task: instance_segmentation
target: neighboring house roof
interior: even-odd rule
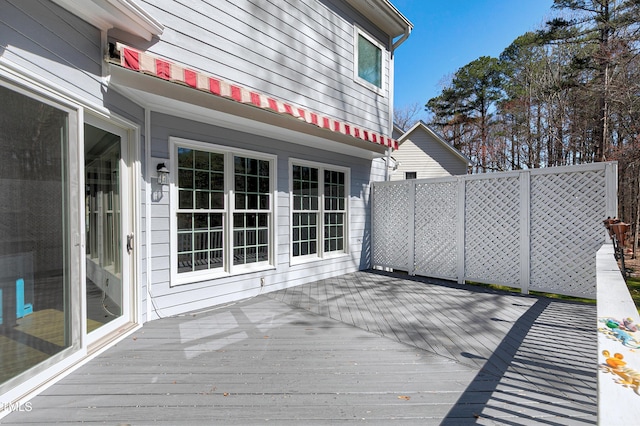
[[[458,150],[452,146],[443,138],[439,135],[422,121],[421,120],[418,122],[398,138],[398,144],[400,149],[403,142],[410,139],[410,135],[416,131],[417,129],[421,129],[429,134],[438,142],[447,149],[453,154],[461,160],[467,163],[467,165],[473,165],[472,161],[463,154]],[[394,131],[401,131],[401,129],[394,124]]]
[[[394,122],[393,125],[392,133],[392,137],[397,140],[399,140],[402,135],[404,135],[405,131]]]

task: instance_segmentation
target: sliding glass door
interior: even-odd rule
[[[78,331],[72,324],[72,311],[80,308],[72,296],[70,266],[71,250],[68,140],[70,113],[39,99],[0,84],[0,98],[3,104],[0,113],[0,226],[0,389],[6,388],[7,382],[38,365],[45,367],[66,349],[79,342]]]

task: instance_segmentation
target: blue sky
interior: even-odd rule
[[[397,50],[395,56],[395,94],[394,105],[397,109],[417,102],[421,107],[431,98],[440,94],[442,82],[445,77],[453,74],[460,68],[481,56],[489,56],[496,57],[518,37],[528,31],[539,29],[556,11],[552,11],[553,0],[390,0],[413,24],[414,28],[410,36]],[[418,118],[426,119],[426,113],[422,113]]]

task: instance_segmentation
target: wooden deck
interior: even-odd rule
[[[331,424],[361,421],[370,424],[525,424],[596,424],[596,311],[594,306],[500,292],[367,270],[267,294],[217,309],[154,321],[34,398],[31,412],[15,412],[1,420],[2,424],[96,423],[121,424]]]

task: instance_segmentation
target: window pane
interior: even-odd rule
[[[264,160],[260,160],[259,165],[259,175],[268,178],[270,174],[270,165],[269,161]]]
[[[198,209],[208,209],[209,207],[209,193],[204,191],[199,191],[195,193],[196,195],[196,204],[195,208]]]
[[[246,179],[244,175],[236,175],[235,180],[235,186],[234,190],[239,193],[247,191],[246,190]]]
[[[248,209],[253,210],[258,209],[258,196],[254,194],[252,194],[247,196],[248,200]]]
[[[193,248],[192,233],[188,233],[182,234],[178,234],[178,252],[189,252],[193,250]]]
[[[358,76],[368,82],[380,88],[382,87],[381,81],[382,79],[382,51],[374,44],[361,35],[358,35]]]
[[[179,190],[179,208],[182,209],[192,209],[193,207],[193,192],[190,190]]]
[[[179,147],[178,150],[178,167],[192,168],[193,166],[193,150],[187,148]]]
[[[224,173],[224,154],[218,153],[210,153],[210,165],[209,169],[212,171],[220,173]]]
[[[268,214],[244,213],[234,213],[234,253],[233,264],[237,265],[251,263],[268,260],[268,234],[269,230],[266,225],[269,223]]]
[[[269,205],[269,195],[259,195],[259,204],[258,208],[261,210],[269,210],[270,206]]]
[[[195,151],[194,154],[195,158],[194,159],[194,168],[197,169],[204,170],[208,171],[210,169],[209,154],[208,152],[199,151]]]
[[[215,192],[211,194],[211,208],[214,209],[223,209],[224,207],[224,193],[222,192]]]
[[[335,211],[336,210],[344,210],[344,198],[345,191],[344,182],[345,180],[343,172],[330,171],[326,170],[325,173],[325,210]]]
[[[186,189],[190,189],[194,188],[193,181],[193,172],[192,170],[188,170],[180,169],[178,175],[179,173],[178,180],[178,187]]]
[[[191,230],[192,228],[192,214],[179,214],[177,215],[178,219],[178,230]]]
[[[246,209],[246,199],[244,194],[240,194],[236,193],[235,198],[235,208],[238,209]]]
[[[69,188],[77,192],[79,188],[70,186],[65,177],[67,173],[67,130],[68,114],[41,102],[0,86],[2,105],[0,109],[0,157],[2,161],[0,168],[0,229],[0,301],[4,304],[0,318],[0,383],[4,383],[63,350],[71,345],[70,310],[80,308],[71,304],[68,265],[70,240],[67,230],[69,226],[69,202],[67,196]]]
[[[234,163],[236,164],[235,171],[235,206],[236,210],[241,210],[245,209],[254,210],[260,209],[265,210],[270,210],[269,199],[270,183],[268,175],[269,167],[269,163],[266,161],[248,158],[235,157]],[[264,177],[262,173],[268,173]]]
[[[178,147],[178,161],[179,165],[178,178],[179,194],[178,209],[200,209],[205,210],[213,208],[224,208],[224,154],[212,153]]]
[[[293,166],[293,207],[294,211],[298,210],[316,210],[317,208],[319,195],[318,192],[318,169],[304,166]]]
[[[318,253],[316,252],[317,242],[316,218],[316,213],[294,213],[293,218],[292,238],[293,244],[293,257],[297,256]]]
[[[246,169],[245,164],[245,159],[241,157],[234,157],[234,167],[235,173],[244,174]]]
[[[179,213],[178,218],[178,272],[191,272],[195,270],[201,270],[217,268],[223,266],[223,217],[222,213],[206,214]]]
[[[179,254],[178,257],[178,273],[191,272],[192,272],[193,268],[193,264],[192,255],[191,253],[188,253],[184,254]]]
[[[211,190],[223,191],[224,189],[224,175],[221,173],[212,173],[211,176],[211,181],[210,186]]]
[[[194,185],[196,189],[205,190],[206,190],[210,189],[209,184],[209,173],[207,172],[199,171],[195,171],[194,177],[195,179]]]
[[[206,251],[202,252],[195,252],[194,255],[194,270],[200,270],[209,269],[209,264],[208,253],[209,252]]]
[[[250,175],[257,176],[258,172],[258,160],[254,159],[247,159],[247,163],[248,167],[247,174]]]
[[[341,251],[344,247],[344,221],[345,213],[325,213],[324,217],[325,217],[324,231],[325,251]]]

